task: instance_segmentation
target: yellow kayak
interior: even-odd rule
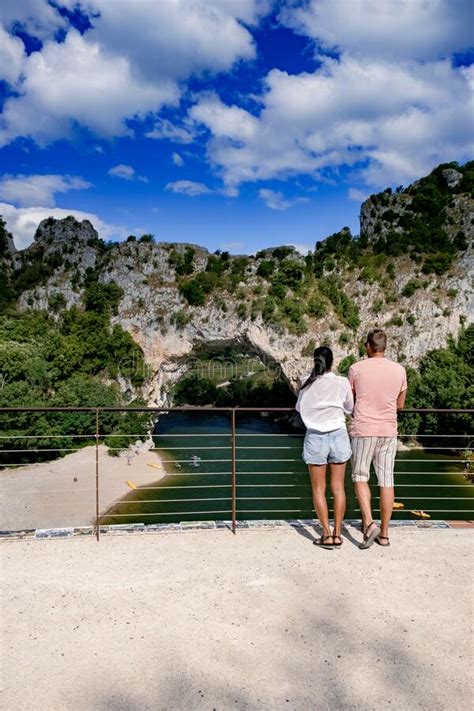
[[[402,509],[404,508],[404,504],[400,502],[394,502],[393,507],[395,509]]]
[[[412,513],[414,515],[424,519],[430,519],[431,517],[430,515],[425,512],[421,510],[411,510],[410,513]]]
[[[126,482],[129,487],[130,488],[134,490],[138,489],[137,488],[137,487],[134,483],[129,480],[126,481],[128,482]]]
[[[163,465],[159,463],[147,463],[147,466],[155,468],[163,468]]]

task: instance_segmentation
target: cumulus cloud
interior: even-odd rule
[[[359,179],[376,186],[411,180],[430,170],[437,162],[468,159],[472,153],[472,104],[469,100],[473,69],[454,68],[450,61],[392,63],[387,61],[361,59],[345,55],[338,60],[327,58],[316,72],[293,75],[274,69],[266,76],[266,90],[262,98],[263,107],[258,117],[235,106],[228,106],[215,96],[202,95],[190,112],[191,118],[205,125],[212,134],[207,147],[209,158],[229,187],[243,182],[282,178],[305,173],[314,175],[348,166],[353,166]]]
[[[107,0],[62,0],[62,5],[74,9],[79,5],[83,11],[93,16],[93,26],[82,35],[70,26],[57,10],[45,0],[25,0],[20,3],[3,0],[0,10],[0,18],[10,30],[18,23],[44,42],[43,47],[26,57],[20,56],[19,39],[4,37],[0,58],[10,58],[3,72],[10,83],[19,81],[18,94],[9,97],[5,103],[0,125],[0,145],[4,145],[20,136],[30,137],[41,144],[60,138],[68,137],[76,124],[85,126],[104,138],[127,134],[127,120],[158,112],[163,105],[177,105],[181,92],[179,82],[196,73],[228,71],[237,60],[254,58],[255,48],[251,33],[242,23],[254,23],[269,4],[264,0],[120,0],[113,2]],[[158,123],[150,137],[171,137],[188,143],[193,138],[183,129],[172,137],[170,125]],[[59,28],[67,32],[65,42],[57,43],[55,34]]]
[[[255,138],[258,128],[258,121],[255,117],[245,110],[236,106],[228,106],[222,103],[218,96],[214,92],[200,95],[198,103],[193,106],[189,113],[190,117],[199,123],[205,124],[214,136],[223,137],[227,139],[246,140],[251,140]]]
[[[285,199],[284,195],[280,192],[269,189],[259,189],[259,196],[265,203],[268,208],[275,210],[285,210],[289,208],[292,204],[289,200]]]
[[[0,80],[4,80],[8,83],[12,85],[16,84],[22,72],[26,55],[23,43],[19,38],[9,35],[0,24]]]
[[[42,175],[20,175],[4,175],[0,180],[0,198],[22,206],[41,205],[45,207],[50,207],[55,205],[55,194],[67,192],[71,190],[85,189],[91,187],[90,183],[76,176],[48,174]]]
[[[181,180],[168,183],[165,188],[166,190],[187,195],[193,197],[214,192],[214,191],[202,183],[189,180]]]
[[[3,0],[0,4],[0,21],[9,31],[14,28],[20,26],[30,35],[38,38],[42,40],[52,37],[57,30],[66,28],[67,22],[63,16],[51,5],[45,0],[7,0]]]
[[[148,181],[148,177],[137,174],[134,168],[130,165],[120,164],[113,167],[108,170],[108,174],[113,177],[117,177],[125,180],[132,181],[136,180],[147,183]]]
[[[244,182],[289,178],[299,174],[308,174],[324,181],[348,166],[358,181],[376,187],[392,183],[406,183],[429,171],[440,161],[467,160],[472,154],[472,68],[454,67],[449,55],[472,44],[472,25],[468,17],[473,5],[467,0],[444,0],[386,0],[310,0],[304,3],[286,0],[279,20],[314,39],[319,62],[317,70],[296,75],[275,69],[268,72],[257,112],[253,113],[238,106],[224,103],[216,94],[202,93],[188,114],[197,126],[205,126],[211,135],[207,147],[208,159],[231,190]],[[321,54],[321,49],[335,49],[341,53],[336,58]],[[272,203],[284,205],[285,199],[279,202],[269,198]]]
[[[0,145],[5,144],[19,136],[28,136],[42,143],[56,138],[69,136],[76,121],[100,135],[108,137],[126,134],[128,130],[125,119],[132,116],[140,117],[164,104],[177,101],[179,93],[173,82],[165,81],[152,84],[135,75],[128,58],[111,56],[104,51],[100,44],[92,42],[72,29],[63,44],[52,41],[46,42],[42,51],[31,54],[25,64],[21,95],[9,98],[5,103],[0,126]]]
[[[167,139],[175,143],[188,144],[193,142],[196,134],[194,126],[177,126],[167,119],[158,119],[155,123],[153,130],[146,133],[146,137],[159,140],[163,139]]]
[[[361,202],[365,201],[368,196],[368,195],[367,191],[365,191],[355,188],[350,188],[348,191],[348,195],[349,199],[357,202]]]
[[[140,70],[142,75],[154,80],[157,74],[175,80],[185,79],[192,74],[199,74],[204,71],[220,72],[230,69],[237,58],[250,59],[256,55],[251,33],[241,24],[255,22],[260,12],[267,5],[253,0],[154,0],[88,0],[87,7],[91,10],[100,13],[100,18],[94,21],[94,29],[91,33],[107,48],[118,55],[133,57],[134,63]]]
[[[173,162],[176,166],[181,167],[184,165],[184,161],[181,155],[176,152],[173,152],[172,156],[172,160]]]
[[[90,221],[103,239],[124,239],[129,232],[124,226],[107,223],[95,214],[71,209],[40,207],[19,208],[7,203],[0,203],[0,211],[7,224],[7,229],[13,234],[16,249],[23,249],[31,244],[38,225],[42,220],[51,217],[62,219],[70,215],[81,221],[85,219]]]
[[[292,199],[287,199],[282,192],[264,188],[259,190],[259,196],[270,209],[277,210],[285,210],[299,203],[306,202],[310,199],[306,197],[299,197]]]
[[[426,60],[446,57],[453,52],[474,46],[472,0],[371,0],[310,0],[302,6],[288,0],[281,14],[281,20],[300,33],[313,38],[323,47],[362,56],[383,57],[392,60]]]

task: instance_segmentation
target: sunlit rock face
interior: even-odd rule
[[[240,343],[270,366],[277,367],[292,388],[296,388],[299,377],[311,369],[311,347],[325,343],[333,348],[336,366],[347,355],[360,356],[360,344],[368,330],[376,326],[385,327],[389,337],[389,356],[415,367],[423,355],[446,344],[448,337],[457,335],[462,324],[473,321],[473,250],[474,200],[469,195],[458,192],[462,174],[448,167],[442,173],[446,186],[452,193],[446,207],[446,231],[451,237],[463,231],[467,246],[459,251],[451,267],[442,275],[423,275],[419,264],[407,255],[392,256],[394,275],[388,287],[384,279],[372,282],[363,279],[360,268],[346,264],[324,274],[329,280],[336,277],[342,280],[344,292],[359,307],[360,325],[351,331],[342,321],[329,301],[324,316],[317,318],[305,313],[305,333],[297,336],[281,324],[269,323],[258,310],[252,311],[252,305],[269,291],[270,282],[256,274],[260,260],[272,259],[272,249],[264,250],[259,257],[250,256],[238,284],[228,291],[228,273],[221,276],[217,285],[199,306],[190,305],[178,287],[183,277],[176,265],[192,252],[191,271],[185,279],[205,271],[211,255],[205,248],[192,244],[143,241],[132,238],[124,242],[106,245],[88,220],[80,222],[71,217],[63,220],[47,219],[39,225],[33,245],[17,254],[11,241],[6,246],[16,265],[55,258],[59,265],[45,283],[23,292],[19,300],[20,308],[49,309],[50,298],[59,293],[63,295],[67,308],[82,304],[86,280],[92,275],[100,282],[115,282],[124,292],[113,320],[129,332],[141,347],[150,370],[150,376],[142,394],[154,405],[170,404],[171,387],[186,371],[195,346],[223,341]],[[406,191],[391,193],[386,192],[365,201],[361,207],[361,232],[370,244],[381,236],[402,234],[403,216],[410,213],[413,196]],[[283,258],[304,265],[303,255],[292,251]],[[414,293],[404,293],[405,287],[414,280],[418,285]],[[288,298],[307,298],[288,289]],[[231,266],[240,257],[229,256]],[[120,387],[130,388],[125,381]],[[242,302],[247,313],[242,313]]]

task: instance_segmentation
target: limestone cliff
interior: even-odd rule
[[[82,304],[85,284],[95,278],[99,283],[114,282],[124,291],[114,320],[128,330],[143,350],[152,373],[145,394],[151,404],[169,403],[170,386],[187,370],[186,359],[197,344],[225,341],[239,341],[268,363],[277,364],[292,387],[312,363],[308,353],[315,344],[328,343],[334,349],[336,362],[349,355],[358,356],[361,339],[368,329],[379,324],[388,330],[391,356],[414,365],[427,351],[443,346],[450,335],[456,335],[461,325],[473,320],[473,250],[474,201],[470,190],[465,189],[466,174],[450,166],[437,173],[435,197],[443,202],[431,229],[436,244],[431,250],[418,226],[424,221],[422,197],[427,195],[427,185],[371,196],[361,207],[361,237],[353,238],[347,230],[324,241],[308,258],[289,248],[268,249],[251,256],[211,255],[205,248],[191,244],[156,243],[149,236],[105,245],[89,221],[46,219],[39,226],[32,246],[13,255],[15,274],[28,274],[39,261],[45,267],[19,295],[19,308],[50,309],[59,294],[64,308]]]

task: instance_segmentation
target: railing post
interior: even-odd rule
[[[95,473],[96,495],[96,538],[99,543],[100,536],[99,511],[99,411],[100,410],[96,409],[96,413],[95,444]]]
[[[231,430],[232,434],[231,438],[232,448],[232,531],[234,535],[236,532],[236,427],[235,408],[233,408],[231,415]]]

